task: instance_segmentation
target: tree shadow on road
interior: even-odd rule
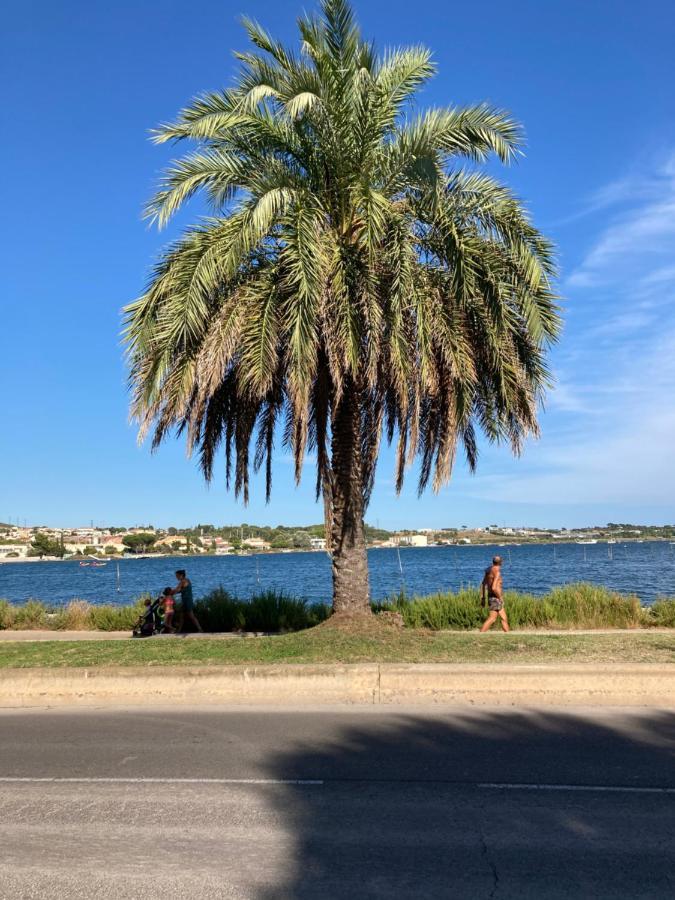
[[[313,724],[293,744],[294,750],[279,752],[270,767],[269,776],[282,779],[319,779],[323,786],[290,785],[275,796],[285,827],[296,842],[291,878],[255,893],[259,900],[370,898],[559,897],[672,897],[673,848],[675,844],[675,795],[661,792],[561,791],[482,787],[483,783],[651,788],[675,787],[675,712],[651,711],[627,716],[589,711],[589,717],[561,712],[456,710],[441,712],[382,716],[378,711],[347,714],[340,731],[320,728],[323,712],[307,713]]]

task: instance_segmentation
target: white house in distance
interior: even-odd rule
[[[214,538],[215,547],[215,551],[216,555],[226,555],[232,552],[234,548],[230,543],[221,537]]]
[[[317,550],[321,551],[326,550],[326,542],[325,538],[315,537],[310,538],[310,545],[313,550]]]
[[[0,545],[0,558],[24,558],[27,556],[28,546],[27,544],[16,543],[16,544],[9,543]]]
[[[402,535],[398,536],[398,542],[400,546],[420,547],[424,547],[428,546],[428,538],[426,534],[411,534],[407,535]]]
[[[243,542],[243,546],[253,550],[262,551],[270,549],[270,544],[262,538],[256,537],[248,537]]]
[[[117,535],[108,535],[103,542],[105,547],[112,547],[116,552],[123,553],[128,551],[128,547],[123,543],[121,536]]]

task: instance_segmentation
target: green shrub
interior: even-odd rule
[[[213,590],[198,600],[195,604],[195,614],[203,629],[208,632],[225,632],[245,629],[245,620],[242,602],[233,597],[228,591],[220,587]]]
[[[15,615],[15,607],[6,600],[4,599],[0,599],[0,630],[8,629],[13,626]]]
[[[399,612],[403,617],[406,625],[411,624],[406,619],[412,605],[412,600],[406,596],[404,589],[397,594],[391,595],[389,599],[382,601],[371,601],[371,610],[376,614],[383,612]]]
[[[675,628],[675,599],[660,598],[649,608],[649,624],[658,627],[671,627]],[[1,612],[0,614],[0,622],[1,620]]]
[[[272,590],[255,595],[249,600],[240,600],[221,587],[211,591],[196,602],[195,612],[204,630],[211,633],[241,630],[256,631],[294,631],[314,626],[325,620],[331,611],[329,605],[318,603],[310,604],[305,600]],[[14,605],[0,599],[0,629],[15,628],[49,628],[64,630],[130,631],[145,608],[145,594],[133,605],[118,606],[110,605],[92,605],[79,599],[51,612],[44,604],[33,600],[21,605]]]
[[[628,628],[639,627],[644,619],[644,612],[637,597],[618,594],[601,586],[579,583],[554,588],[545,598],[551,603],[553,614],[552,626],[562,628],[600,628],[607,627]]]
[[[248,600],[240,600],[221,587],[210,592],[195,603],[195,613],[204,631],[211,632],[224,632],[240,630],[251,631],[292,631],[307,628],[318,624],[326,619],[329,613],[329,606],[320,603],[308,604],[306,600],[296,598],[275,590],[268,590],[255,595]]]
[[[585,584],[574,584],[558,587],[542,597],[511,591],[504,592],[505,605],[510,625],[515,628],[628,628],[639,627],[649,620],[649,613],[641,606],[637,597],[620,595],[600,586]],[[484,620],[487,611],[480,606],[480,593],[478,588],[465,588],[456,593],[440,593],[422,597],[407,598],[401,593],[385,603],[373,604],[374,611],[392,610],[402,614],[406,627],[435,629],[477,629]],[[665,621],[668,614],[664,611],[661,615]]]
[[[329,603],[315,602],[307,606],[308,623],[306,627],[313,627],[327,620],[331,614],[332,608]]]
[[[48,627],[47,609],[42,602],[35,600],[29,600],[22,604],[17,604],[14,608],[14,614],[12,626],[15,629],[43,629]]]
[[[414,599],[400,610],[406,625],[416,628],[428,628],[434,630],[440,630],[446,628],[468,629],[478,627],[481,620],[480,608],[478,595],[477,591],[463,591],[458,594],[446,593],[440,593]]]
[[[636,628],[642,626],[675,627],[675,599],[659,599],[650,607],[642,607],[637,597],[621,595],[600,586],[581,583],[561,586],[540,597],[513,591],[505,592],[506,609],[511,626],[517,629],[529,628],[586,629],[603,628]],[[295,631],[315,626],[328,619],[331,606],[321,603],[312,603],[276,590],[263,591],[247,600],[238,599],[220,586],[202,597],[195,603],[195,612],[204,630],[211,633],[241,630],[270,632]],[[130,631],[144,608],[145,594],[133,606],[90,605],[84,601],[74,601],[54,613],[37,600],[15,605],[0,599],[0,629],[19,628],[93,629],[103,631]],[[371,603],[374,612],[394,611],[400,614],[407,628],[476,630],[484,620],[487,611],[481,608],[479,589],[464,588],[455,593],[440,593],[419,597],[407,597],[403,591],[387,600]]]
[[[144,607],[143,597],[139,599],[135,605],[118,606],[106,605],[93,605],[90,609],[90,622],[92,628],[102,631],[131,631]]]
[[[93,627],[91,620],[91,606],[87,601],[81,600],[73,600],[64,607],[60,608],[53,617],[50,623],[50,626],[59,630],[89,630]]]
[[[269,590],[253,596],[244,606],[245,628],[250,631],[296,631],[316,625],[327,617],[327,609],[321,604],[308,605],[306,600],[290,596],[281,591]]]
[[[478,589],[464,588],[456,594],[448,592],[409,598],[402,592],[385,603],[373,605],[376,612],[388,610],[401,613],[406,627],[417,628],[427,628],[432,630],[453,629],[473,629],[479,627],[484,617],[480,604],[480,597]]]
[[[553,610],[548,598],[538,598],[532,595],[508,591],[504,593],[505,606],[510,625],[515,628],[534,627],[545,627],[550,626],[553,618]],[[487,610],[482,610],[481,621],[484,621]]]

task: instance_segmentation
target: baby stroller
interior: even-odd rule
[[[134,625],[132,633],[133,637],[148,637],[161,632],[163,625],[163,619],[160,607],[162,597],[158,597],[149,604]]]

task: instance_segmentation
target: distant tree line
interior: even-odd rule
[[[65,553],[65,549],[63,539],[63,535],[58,539],[53,539],[43,532],[39,532],[34,535],[28,550],[27,555],[31,557],[37,557],[41,558],[46,556],[62,558]]]
[[[167,535],[172,536],[180,534],[193,539],[212,539],[219,536],[236,548],[240,547],[242,542],[250,538],[259,538],[267,542],[275,549],[310,547],[311,538],[316,537],[321,538],[325,537],[325,524],[316,524],[305,526],[278,525],[274,526],[261,526],[248,524],[216,526],[200,523],[192,527],[180,529],[174,526],[167,527]],[[392,532],[365,524],[366,541],[386,540],[391,536]]]

